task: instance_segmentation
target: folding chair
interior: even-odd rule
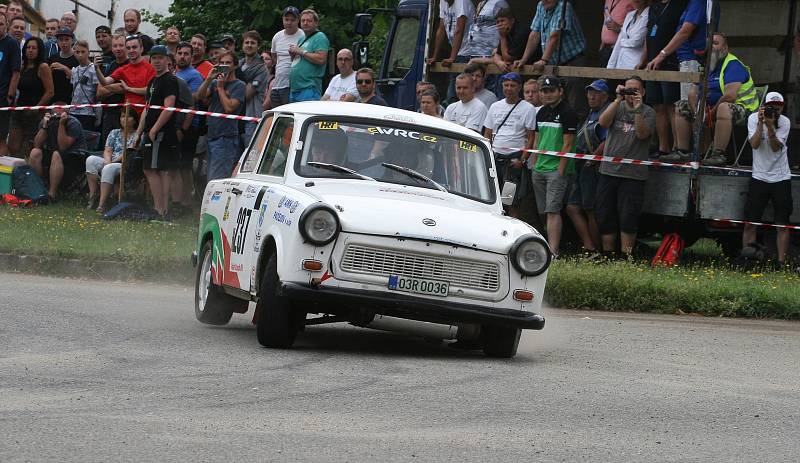
[[[733,164],[734,167],[740,167],[739,162],[741,156],[747,143],[747,138],[745,138],[745,142],[737,149],[737,145],[736,140],[735,133],[732,129],[732,139],[734,147],[734,151],[737,153]],[[759,108],[765,100],[769,87],[768,85],[755,87],[758,98],[759,104]],[[745,128],[747,124],[745,121]]]

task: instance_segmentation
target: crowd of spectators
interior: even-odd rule
[[[598,66],[614,69],[645,69],[696,72],[705,59],[707,12],[704,0],[605,0],[597,63],[589,63],[586,35],[569,0],[539,0],[530,26],[520,21],[506,0],[442,0],[429,63],[466,63],[463,73],[452,73],[443,98],[434,84],[422,81],[416,85],[418,111],[477,131],[490,139],[495,150],[500,184],[508,214],[518,217],[523,197],[533,193],[555,255],[559,255],[563,211],[575,226],[584,248],[592,253],[632,253],[648,168],[573,160],[525,151],[529,149],[607,154],[629,158],[687,162],[692,144],[691,125],[699,102],[697,84],[647,81],[633,77],[623,82],[545,76],[524,81],[519,67],[530,64],[540,75],[545,65]],[[324,86],[331,45],[314,10],[286,6],[281,13],[283,29],[273,35],[266,48],[258,31],[248,31],[238,38],[228,33],[211,42],[201,33],[185,39],[177,27],[169,27],[158,41],[140,32],[141,15],[134,8],[123,11],[124,27],[114,31],[102,24],[95,29],[94,43],[75,35],[77,20],[72,11],[46,21],[44,39],[29,36],[19,2],[11,0],[0,20],[0,93],[7,96],[0,106],[60,104],[128,103],[203,109],[213,112],[259,117],[262,111],[295,101],[344,101],[388,105],[377,90],[375,71],[357,67],[349,48],[335,54],[337,74]],[[0,112],[0,153],[24,157],[49,184],[50,199],[57,200],[65,170],[77,166],[85,172],[89,189],[88,207],[104,213],[120,173],[119,164],[124,146],[138,152],[157,214],[179,213],[191,207],[196,159],[205,159],[207,180],[229,176],[256,124],[135,107],[127,117],[121,108],[72,107],[68,110]],[[713,142],[702,163],[718,166],[728,163],[726,152],[734,126],[747,124],[754,157],[754,191],[746,213],[754,218],[766,199],[776,203],[780,221],[792,204],[779,197],[785,187],[787,123],[782,123],[780,94],[762,105],[748,67],[729,51],[725,34],[713,33],[706,103],[714,129]],[[500,74],[487,74],[487,65],[499,67]],[[779,249],[785,249],[786,234],[779,234]],[[753,240],[750,228],[744,240]]]

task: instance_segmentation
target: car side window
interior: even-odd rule
[[[281,117],[276,120],[268,143],[266,152],[262,158],[258,173],[263,175],[278,176],[283,176],[285,171],[294,125],[294,120],[290,117]]]
[[[270,115],[259,127],[257,133],[248,150],[242,162],[240,172],[252,172],[255,168],[256,164],[261,153],[263,152],[266,145],[266,141],[274,118]]]

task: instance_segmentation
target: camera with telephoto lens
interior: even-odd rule
[[[766,106],[765,106],[763,114],[765,119],[775,119],[777,114],[776,110],[773,106],[768,105]]]
[[[634,96],[638,94],[638,90],[636,89],[630,88],[623,88],[617,93],[622,96]]]

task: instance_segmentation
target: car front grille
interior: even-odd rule
[[[447,256],[439,256],[351,243],[347,245],[340,267],[347,272],[368,274],[387,277],[391,275],[400,275],[415,278],[446,281],[453,287],[491,292],[496,292],[500,285],[500,269],[496,263],[454,258]]]

